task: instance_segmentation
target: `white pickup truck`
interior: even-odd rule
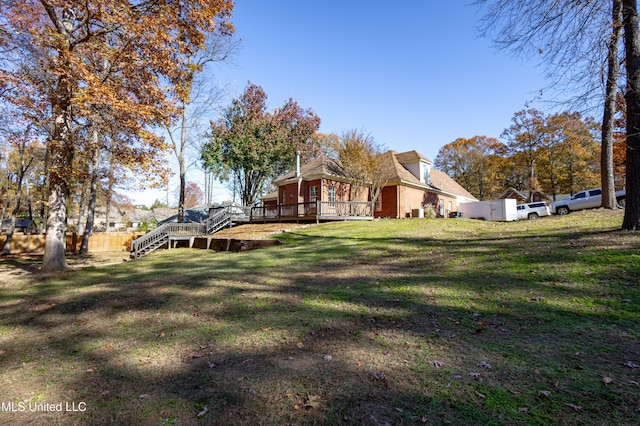
[[[601,207],[602,201],[602,192],[601,188],[582,191],[577,193],[571,198],[572,199],[553,202],[551,206],[551,212],[560,215],[565,215],[572,211]],[[619,205],[625,207],[626,190],[616,191],[616,199]]]

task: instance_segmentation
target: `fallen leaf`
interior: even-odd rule
[[[332,361],[333,359],[331,355],[324,355],[323,359],[328,362]]]
[[[148,396],[148,394],[141,394],[137,397],[140,399],[146,399]]]
[[[6,351],[4,350],[0,350],[0,355],[2,355],[6,353]]]
[[[517,410],[521,413],[526,413],[528,412],[528,408],[526,407],[522,407]]]
[[[317,395],[309,395],[306,399],[304,403],[304,407],[307,408],[315,408],[319,406],[321,397]]]
[[[302,342],[298,342],[296,345],[299,349],[303,349],[304,348],[304,344]]]
[[[538,396],[541,397],[541,396],[548,397],[550,396],[550,391],[547,391],[541,390],[539,391],[538,392]]]
[[[444,364],[440,361],[434,360],[436,361],[432,361],[432,365],[435,367],[443,367]]]
[[[613,382],[613,379],[610,377],[604,377],[603,379],[603,383],[604,381],[605,385],[607,385]]]
[[[207,406],[205,406],[202,411],[199,412],[196,417],[201,417],[205,415],[209,410]]]
[[[626,366],[632,368],[640,368],[640,365],[634,363],[630,361],[628,361],[628,362],[624,364]]]
[[[571,403],[564,404],[576,411],[581,411],[582,409],[582,407]]]
[[[403,413],[404,411],[403,409],[398,407],[394,407],[395,410],[400,413]]]
[[[364,364],[363,362],[359,361],[357,361],[356,364],[356,366],[363,366]]]
[[[469,376],[475,379],[475,378],[479,378],[480,377],[480,373],[475,372],[471,372],[467,375]]]
[[[492,369],[492,366],[488,363],[484,361],[479,362],[476,366],[487,369]]]
[[[483,398],[483,399],[487,397],[483,394],[477,391],[475,391],[475,394],[481,398]]]

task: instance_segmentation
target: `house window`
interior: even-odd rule
[[[440,199],[439,202],[439,213],[441,217],[444,217],[444,209],[445,203],[443,199]]]
[[[311,186],[309,189],[309,201],[312,202],[316,202],[317,200],[317,186]]]
[[[452,205],[452,201],[449,201],[448,204],[447,217],[449,213],[453,210]]]
[[[286,198],[287,194],[285,189],[283,192],[282,203],[285,204],[287,203],[287,196]]]
[[[329,186],[328,189],[328,201],[332,203],[334,203],[337,201],[336,192],[336,187],[334,186]]]

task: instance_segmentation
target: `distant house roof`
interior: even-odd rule
[[[15,222],[15,228],[25,228],[36,227],[35,223],[33,220],[25,219],[17,219]],[[10,219],[6,219],[2,221],[1,227],[4,229],[8,229],[11,225],[11,221]]]
[[[261,200],[265,201],[268,200],[273,200],[278,198],[278,191],[273,191],[261,197]]]
[[[208,218],[209,214],[209,206],[197,206],[184,210],[184,223],[199,223]],[[167,223],[177,223],[178,215],[176,214],[158,222],[159,225]]]
[[[519,191],[512,187],[508,187],[497,199],[514,198],[520,202],[526,202],[531,199],[534,201],[549,201],[552,199],[546,195],[543,191],[537,190],[533,191],[525,190],[521,190]],[[533,196],[531,196],[533,192]]]

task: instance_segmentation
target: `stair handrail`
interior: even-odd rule
[[[140,256],[140,252],[154,243],[158,241],[162,241],[169,239],[169,224],[163,224],[155,229],[140,237],[136,239],[131,242],[131,252],[134,256],[134,258],[138,258]]]
[[[210,234],[218,230],[225,225],[226,225],[231,216],[231,206],[227,205],[215,213],[204,220],[204,223],[206,227],[206,232]]]

